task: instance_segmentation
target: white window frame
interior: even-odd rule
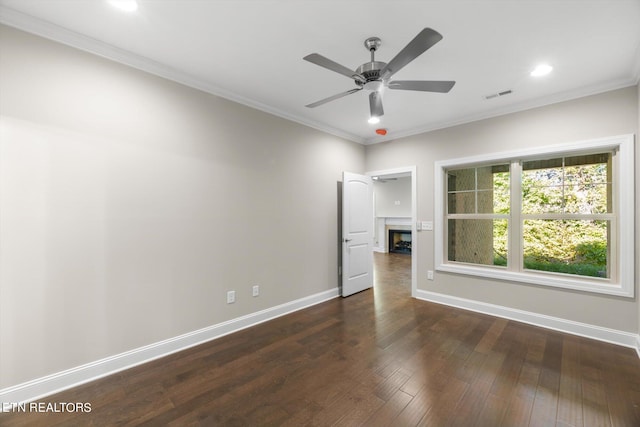
[[[435,162],[434,240],[435,244],[435,263],[437,271],[469,275],[492,279],[578,290],[634,298],[635,257],[634,252],[635,227],[635,215],[634,135],[615,136],[517,151],[496,153],[439,161]],[[614,151],[613,201],[617,227],[612,227],[611,250],[615,252],[611,269],[616,271],[609,280],[529,270],[523,271],[516,271],[490,266],[449,262],[447,258],[446,195],[446,172],[450,169],[481,166],[557,156],[570,156],[605,151]],[[520,239],[519,225],[513,227],[514,221],[510,218],[510,232],[509,239]],[[512,169],[512,183],[515,177]],[[519,173],[516,179],[520,179]]]

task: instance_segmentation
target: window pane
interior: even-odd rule
[[[510,210],[510,180],[509,165],[494,166],[493,183],[493,188],[494,192],[493,199],[493,213],[509,214]]]
[[[555,159],[523,162],[522,166],[523,172],[523,186],[525,182],[530,182],[530,185],[542,186],[563,185],[563,173],[562,166],[563,158],[558,159]]]
[[[448,213],[475,213],[475,202],[476,192],[459,192],[455,193],[448,193]]]
[[[522,183],[522,212],[527,214],[542,213],[558,213],[562,212],[563,204],[563,167],[562,169],[563,159],[558,159],[540,160],[523,162]]]
[[[526,214],[547,213],[562,213],[563,209],[563,186],[537,186],[529,185],[526,188],[523,181],[522,194],[522,212]]]
[[[509,188],[510,182],[509,165],[500,165],[487,168],[482,168],[484,173],[490,173],[490,186],[489,190],[478,190],[478,213],[497,213],[508,214],[510,210],[510,205]],[[478,170],[478,181],[480,181],[480,167]]]
[[[587,214],[608,213],[612,212],[611,193],[611,153],[600,153],[599,154],[585,155],[554,159],[523,162],[522,184],[523,198],[523,204],[522,208],[524,213],[562,213]]]
[[[475,168],[466,169],[452,170],[447,172],[448,178],[448,192],[457,191],[467,191],[476,189],[475,178]]]
[[[567,184],[576,183],[604,183],[608,182],[607,177],[607,163],[603,163],[605,164],[565,166],[565,180]]]
[[[611,194],[611,184],[580,184],[570,185],[565,187],[565,202],[564,213],[591,214],[607,213],[610,212],[609,194]]]
[[[448,219],[448,260],[475,264],[507,266],[507,240],[508,224],[507,220],[477,219]]]
[[[476,168],[477,178],[477,188],[480,189],[489,190],[493,189],[493,166],[486,166],[484,167],[480,167]]]
[[[494,205],[493,203],[494,199],[494,195],[493,191],[489,190],[482,190],[477,192],[478,213],[494,213]]]
[[[569,157],[565,158],[565,212],[586,214],[605,213],[612,212],[611,196],[610,162],[611,156],[609,152],[597,154]]]
[[[577,220],[525,220],[523,224],[523,261],[525,269],[598,277],[609,277],[607,265],[608,261],[608,234],[609,222],[604,220],[597,221]]]
[[[509,164],[481,167],[447,171],[447,195],[448,213],[509,213]]]

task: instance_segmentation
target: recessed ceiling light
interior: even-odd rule
[[[380,121],[379,117],[373,116],[368,119],[368,123],[372,124],[376,124],[380,122]]]
[[[543,76],[549,74],[552,70],[554,68],[547,64],[539,64],[530,74],[531,76],[536,77]]]
[[[136,0],[109,0],[108,2],[114,7],[120,10],[127,12],[135,12],[138,8],[138,4]]]

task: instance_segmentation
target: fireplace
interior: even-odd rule
[[[412,235],[411,230],[389,229],[389,252],[398,253],[409,254],[411,253]]]

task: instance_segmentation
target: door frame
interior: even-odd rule
[[[413,166],[409,166],[366,172],[365,175],[372,176],[378,176],[383,177],[386,175],[392,175],[402,173],[410,173],[411,179],[411,224],[412,240],[411,263],[411,295],[414,299],[417,294],[417,264],[418,246],[417,223],[417,184],[416,167],[414,164]]]

